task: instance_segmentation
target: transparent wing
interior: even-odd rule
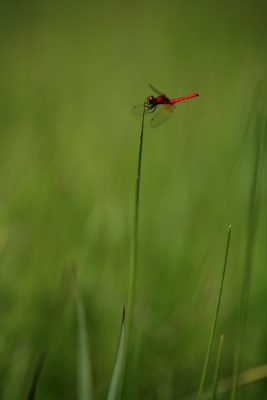
[[[158,105],[158,110],[154,113],[152,118],[151,121],[151,125],[153,128],[157,127],[169,119],[172,115],[175,108],[172,105],[168,104],[163,104],[159,106]]]
[[[165,95],[161,92],[151,84],[149,82],[148,86],[158,95]]]
[[[132,115],[137,116],[142,116],[145,109],[145,114],[154,112],[156,106],[151,106],[146,102],[141,104],[140,104],[133,107],[132,110]]]
[[[144,103],[137,105],[132,108],[132,112],[131,110],[132,115],[137,116],[142,116],[144,111]]]

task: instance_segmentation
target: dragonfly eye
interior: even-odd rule
[[[147,98],[147,102],[150,104],[154,104],[155,100],[154,96],[148,96]]]

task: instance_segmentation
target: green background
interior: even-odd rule
[[[133,219],[135,177],[141,120],[131,115],[131,108],[152,93],[146,84],[150,82],[171,97],[181,96],[197,90],[200,97],[178,105],[172,119],[154,131],[146,117],[140,207],[140,227],[135,326],[135,361],[126,398],[151,399],[177,399],[198,388],[219,285],[228,225],[232,223],[233,231],[219,323],[215,341],[217,347],[220,332],[225,334],[221,376],[231,376],[237,316],[246,245],[248,210],[254,154],[253,139],[255,132],[253,126],[245,130],[255,101],[254,91],[258,81],[266,79],[267,55],[267,6],[265,1],[173,1],[0,2],[1,81],[0,117],[0,398],[11,400],[23,397],[31,380],[37,355],[44,350],[48,351],[38,387],[38,399],[77,399],[77,318],[72,284],[68,272],[71,265],[76,265],[87,314],[95,399],[105,398],[113,369],[120,327],[122,308],[127,302]],[[267,250],[266,243],[266,164],[263,160],[261,168],[262,188],[260,198],[248,316],[241,366],[243,370],[266,363]],[[239,397],[243,399],[265,399],[267,383],[259,380],[241,389]],[[208,384],[212,379],[215,350],[208,371]],[[265,119],[266,111],[264,100],[261,114]]]

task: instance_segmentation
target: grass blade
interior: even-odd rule
[[[262,380],[266,380],[267,376],[267,363],[262,365],[258,366],[239,372],[238,377],[238,386],[243,386],[251,384]],[[217,395],[220,396],[230,391],[232,386],[232,377],[222,378],[218,383],[217,388]],[[203,396],[203,400],[210,400],[212,397],[212,387],[209,387],[204,390]],[[196,392],[190,393],[180,399],[182,400],[192,400],[196,397]]]
[[[85,310],[82,298],[79,291],[77,283],[74,278],[75,293],[77,314],[78,320],[78,400],[92,400],[93,398],[91,369],[88,337],[88,333],[86,323],[86,319]]]
[[[138,156],[138,160],[136,180],[135,194],[134,213],[133,239],[132,252],[132,256],[130,274],[129,290],[128,307],[128,332],[130,332],[132,327],[132,323],[134,307],[135,292],[136,284],[136,272],[137,268],[138,248],[138,238],[139,216],[139,209],[140,189],[142,162],[143,143],[144,127],[145,106],[144,104],[144,109],[142,117],[141,129],[140,134]]]
[[[197,400],[200,400],[202,396],[207,370],[208,365],[210,357],[216,329],[219,312],[222,294],[223,287],[226,268],[230,243],[231,233],[232,228],[229,226],[226,245],[225,255],[222,273],[219,291],[217,303],[210,334],[207,351],[203,368],[201,378],[199,389],[197,397]]]
[[[261,188],[262,158],[261,149],[263,149],[264,135],[263,122],[261,116],[257,116],[255,123],[254,137],[254,160],[248,209],[247,240],[245,254],[245,259],[243,277],[241,285],[241,295],[237,326],[237,331],[234,355],[233,377],[231,395],[230,399],[235,400],[237,395],[238,381],[238,374],[240,365],[244,333],[246,324],[247,312],[249,300],[250,285],[254,252],[254,246],[258,221],[259,201]]]
[[[125,382],[127,374],[129,361],[129,351],[130,343],[132,339],[132,330],[134,310],[135,297],[136,287],[137,263],[138,253],[138,238],[139,216],[139,210],[140,188],[142,165],[143,142],[144,130],[145,104],[144,102],[144,107],[143,111],[139,142],[138,157],[137,170],[135,192],[134,212],[133,231],[133,235],[132,250],[130,268],[129,280],[128,303],[128,326],[126,334],[125,353],[124,366],[123,389],[123,395],[124,397],[125,386]]]
[[[123,356],[124,352],[125,336],[125,308],[124,306],[122,320],[121,329],[118,348],[117,353],[115,364],[112,377],[108,395],[107,400],[114,400],[116,399],[118,394],[121,381],[121,378],[123,366]]]
[[[217,354],[216,359],[214,374],[213,384],[212,395],[212,399],[215,400],[216,400],[217,393],[217,389],[220,372],[221,364],[221,359],[223,343],[224,339],[224,335],[221,335],[220,338]]]
[[[40,375],[43,367],[45,356],[44,352],[40,357],[36,365],[32,381],[27,397],[27,400],[34,400],[35,398],[37,385],[39,381]]]

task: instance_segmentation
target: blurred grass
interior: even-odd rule
[[[95,399],[103,399],[107,392],[113,367],[121,307],[126,303],[132,223],[136,155],[140,122],[129,114],[131,107],[149,94],[147,83],[152,82],[171,97],[197,90],[201,96],[195,101],[180,105],[172,119],[155,132],[146,126],[140,214],[140,247],[137,283],[136,330],[142,331],[141,349],[131,383],[139,388],[138,398],[176,398],[197,389],[213,307],[209,299],[215,297],[218,272],[213,266],[220,264],[224,227],[231,222],[235,233],[218,331],[224,332],[225,342],[222,360],[222,376],[230,376],[246,238],[247,206],[250,189],[250,175],[253,156],[253,130],[243,135],[257,80],[266,80],[266,25],[267,7],[265,2],[236,1],[215,2],[210,0],[181,2],[172,0],[165,2],[57,2],[0,2],[1,58],[0,143],[0,398],[12,400],[21,397],[33,355],[53,340],[39,384],[38,395],[49,400],[61,398],[68,400],[76,397],[76,315],[72,296],[59,324],[49,323],[64,266],[73,261],[79,265],[90,334]],[[266,160],[262,170],[261,206],[255,251],[245,343],[241,370],[266,363],[266,215]],[[242,388],[239,395],[243,399],[261,398],[267,389],[263,380]]]
[[[237,385],[241,356],[244,344],[243,343],[244,334],[246,327],[247,318],[250,295],[251,280],[253,268],[256,237],[259,215],[261,206],[260,202],[262,182],[261,175],[263,169],[265,153],[264,143],[265,141],[265,130],[264,121],[265,119],[262,114],[261,105],[262,99],[260,95],[260,99],[256,102],[260,104],[256,109],[256,114],[253,120],[253,128],[254,135],[252,148],[254,152],[252,172],[251,175],[251,187],[248,205],[247,234],[245,253],[244,268],[242,279],[240,299],[240,308],[237,321],[237,335],[235,343],[233,378],[233,383],[231,395],[231,400],[234,400],[237,396]]]
[[[45,355],[44,353],[40,355],[38,361],[35,366],[34,373],[30,387],[27,394],[27,400],[34,400],[36,397],[36,391],[39,381],[40,375],[42,371],[43,365],[45,359]]]
[[[219,378],[221,365],[221,361],[223,345],[224,336],[222,335],[221,334],[217,351],[214,372],[212,388],[212,399],[215,400],[216,400],[218,392],[217,391]]]
[[[216,331],[219,315],[220,307],[222,299],[223,288],[226,270],[230,243],[232,229],[231,224],[228,229],[227,239],[226,243],[224,260],[223,265],[217,298],[216,307],[213,315],[212,324],[210,331],[208,345],[206,353],[202,372],[201,377],[197,399],[200,400],[202,397],[204,387],[206,378],[208,365],[210,360],[214,341],[215,337]]]
[[[118,346],[117,352],[116,359],[113,371],[110,385],[108,393],[107,400],[115,400],[120,397],[120,392],[123,375],[124,352],[125,340],[125,308],[124,306],[123,311],[121,329]]]
[[[75,294],[77,313],[78,344],[77,347],[78,351],[77,364],[77,370],[78,392],[78,400],[92,400],[93,398],[92,376],[90,355],[89,336],[86,320],[86,314],[82,296],[81,295],[75,275],[74,275],[73,279]]]

